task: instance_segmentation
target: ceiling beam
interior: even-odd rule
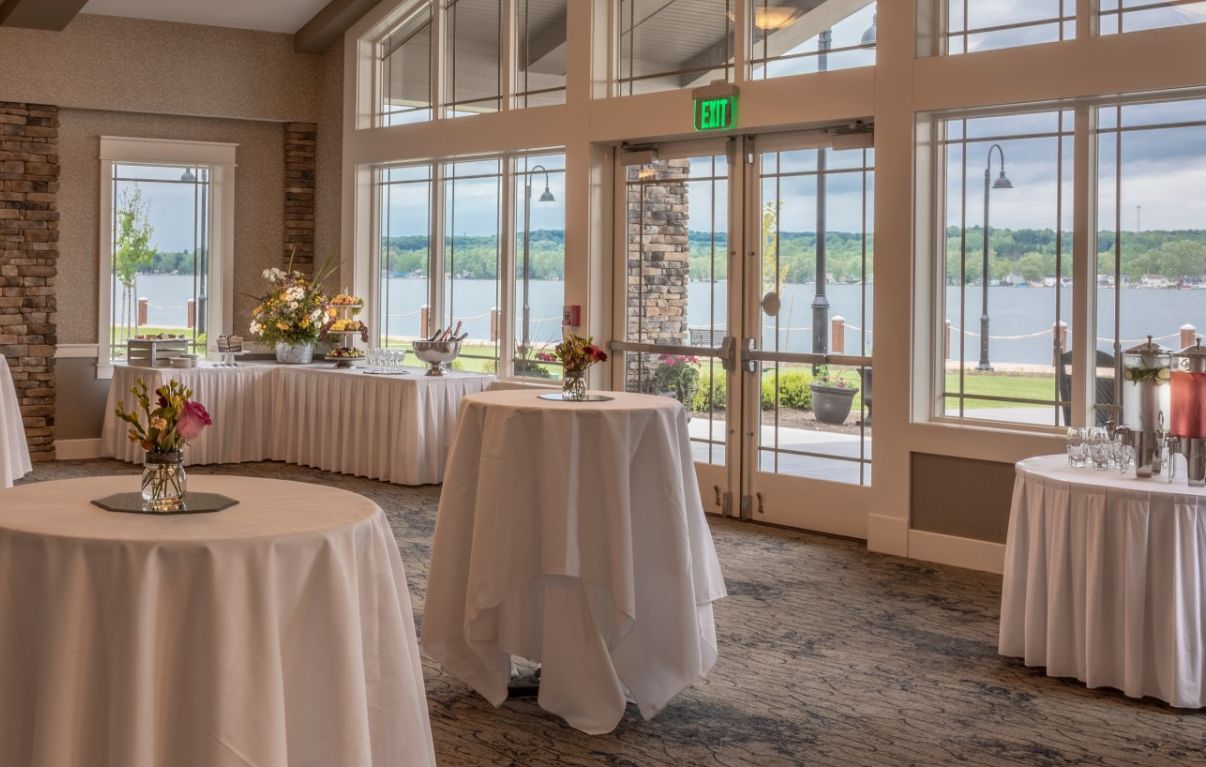
[[[86,0],[0,0],[0,26],[62,31],[88,1]]]
[[[294,48],[296,52],[317,54],[323,53],[342,39],[345,32],[377,4],[380,0],[332,0],[317,13],[294,34]]]

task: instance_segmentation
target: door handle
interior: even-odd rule
[[[736,339],[732,336],[724,336],[719,351],[719,356],[723,369],[727,372],[734,372],[736,368]]]

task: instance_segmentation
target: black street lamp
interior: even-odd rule
[[[555,198],[550,189],[548,170],[542,165],[537,164],[525,172],[524,235],[523,258],[522,348],[526,351],[530,341],[530,308],[529,293],[530,271],[530,228],[531,206],[531,176],[538,171],[544,172],[545,188],[539,199],[540,202],[554,202]]]
[[[989,359],[989,322],[988,305],[990,273],[989,260],[989,205],[991,189],[1012,189],[1013,185],[1005,174],[1005,163],[1003,150],[999,144],[993,144],[988,151],[984,180],[983,256],[981,279],[982,285],[982,312],[980,320],[980,357],[977,370],[992,371]],[[994,149],[998,151],[1000,158],[1000,175],[994,182],[991,178],[991,158]]]
[[[814,296],[811,304],[812,316],[812,353],[817,354],[828,354],[829,312],[830,304],[827,298],[826,228],[827,162],[827,148],[817,148],[816,175],[816,225]],[[832,41],[832,31],[827,29],[820,33],[818,40],[818,72],[827,71],[828,54]],[[814,374],[818,366],[813,365]]]

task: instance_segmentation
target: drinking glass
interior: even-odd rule
[[[1077,427],[1071,427],[1067,429],[1066,446],[1069,464],[1074,467],[1081,467],[1085,465],[1086,455],[1086,438],[1085,429]]]
[[[1112,443],[1104,429],[1094,428],[1090,434],[1089,442],[1091,459],[1094,470],[1105,470],[1110,467],[1113,450]]]
[[[1128,444],[1118,436],[1114,441],[1114,463],[1119,469],[1120,473],[1125,474],[1130,470],[1134,468],[1135,458],[1135,451],[1134,446]]]

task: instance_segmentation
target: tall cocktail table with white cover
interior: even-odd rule
[[[281,767],[351,765],[432,765],[434,756],[413,617],[401,559],[383,512],[367,498],[330,487],[250,477],[197,476],[190,479],[190,490],[222,493],[241,500],[238,506],[212,514],[160,516],[106,512],[88,500],[138,487],[137,475],[36,483],[0,492],[0,682],[0,764],[27,767]]]
[[[185,452],[189,465],[278,460],[407,485],[440,483],[462,396],[486,390],[495,377],[479,373],[451,372],[441,377],[425,377],[421,369],[410,369],[402,376],[372,376],[357,368],[339,371],[328,364],[306,366],[242,364],[235,368],[207,366],[191,369],[154,369],[115,365],[102,434],[102,453],[132,462],[142,462],[143,452],[126,438],[127,427],[112,414],[119,398],[133,408],[129,389],[142,378],[152,390],[172,379],[194,390],[194,398],[206,406],[215,421]]]
[[[14,481],[29,472],[32,468],[25,435],[23,422],[12,376],[5,358],[0,355],[0,488],[11,487]]]
[[[1045,666],[1049,676],[1078,678],[1090,687],[1115,687],[1131,697],[1153,696],[1177,707],[1196,708],[1206,706],[1206,491],[1179,480],[1170,485],[1157,480],[1124,479],[1118,472],[1068,467],[1065,456],[1047,456],[1018,462],[1005,561],[999,646],[1001,655],[1022,657],[1029,666]]]
[[[671,398],[619,393],[608,403],[575,403],[540,400],[536,391],[495,391],[465,397],[441,496],[424,617],[423,650],[497,706],[507,698],[512,655],[542,662],[539,704],[587,733],[609,732],[621,721],[628,691],[646,718],[652,717],[682,690],[703,677],[718,659],[712,602],[725,596],[725,588],[696,483],[684,410]]]

